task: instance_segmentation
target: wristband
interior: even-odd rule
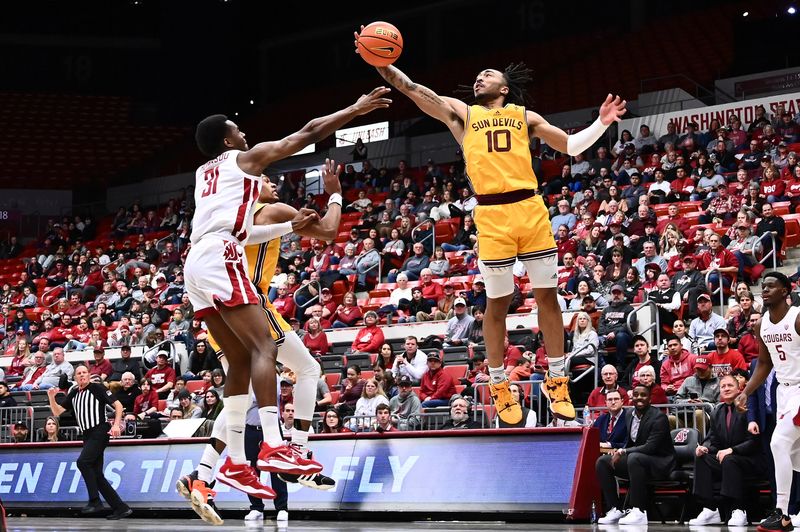
[[[328,201],[327,205],[336,204],[340,206],[341,208],[342,204],[342,198],[341,194],[337,193],[332,193]]]

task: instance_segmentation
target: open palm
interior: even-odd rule
[[[626,101],[621,99],[619,95],[615,96],[609,93],[600,108],[599,113],[599,117],[603,125],[608,126],[615,122],[619,122],[626,113]]]

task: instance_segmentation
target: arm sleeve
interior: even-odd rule
[[[274,239],[279,238],[288,233],[292,232],[292,225],[291,220],[285,223],[262,225],[253,225],[252,230],[247,240],[247,245],[264,243]]]
[[[598,118],[588,127],[578,132],[567,137],[567,153],[572,156],[582,153],[591,147],[601,136],[607,129]]]

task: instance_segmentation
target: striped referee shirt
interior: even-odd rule
[[[83,389],[77,386],[70,390],[66,398],[59,403],[66,411],[72,411],[77,421],[81,431],[85,432],[103,423],[107,423],[106,405],[113,405],[116,400],[112,393],[99,383],[90,383]]]

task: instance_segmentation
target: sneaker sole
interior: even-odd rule
[[[296,464],[292,464],[282,461],[274,461],[272,460],[266,461],[259,459],[257,462],[257,468],[262,471],[269,472],[302,475],[312,474],[321,472],[323,469],[322,465],[309,465],[304,467]]]
[[[309,488],[323,491],[327,491],[336,488],[335,482],[333,485],[319,484],[309,480],[298,479],[298,482],[302,485]]]
[[[242,484],[235,480],[227,477],[218,473],[216,479],[221,482],[238,490],[257,498],[268,500],[276,499],[276,494],[262,491],[252,488],[251,486]]]
[[[193,500],[192,508],[195,512],[203,521],[212,525],[219,526],[224,524],[224,521],[210,505],[206,504],[196,505]]]
[[[182,481],[180,478],[176,483],[175,487],[177,492],[187,500],[191,500],[191,492],[188,488]]]

